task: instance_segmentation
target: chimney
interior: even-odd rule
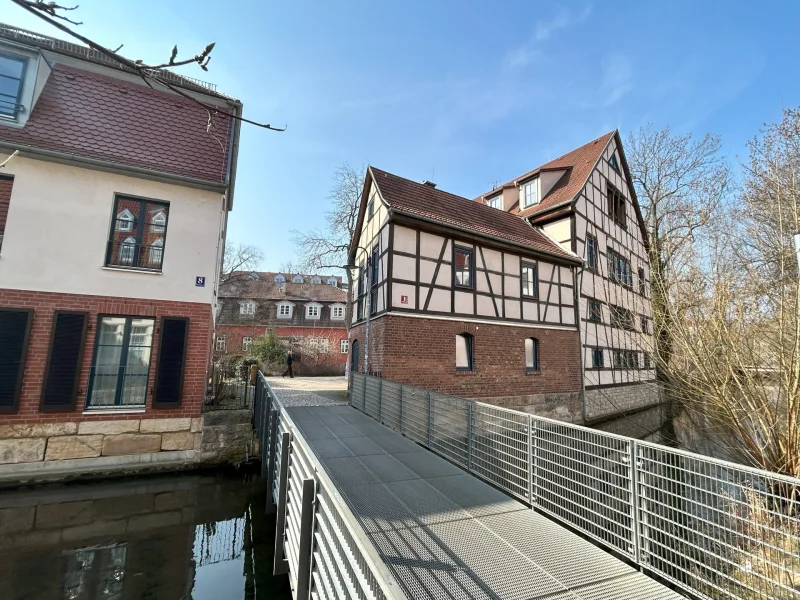
[[[424,180],[421,184],[431,188],[436,188],[436,183],[426,180]]]

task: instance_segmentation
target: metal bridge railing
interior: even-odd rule
[[[254,400],[254,426],[259,444],[263,477],[267,479],[268,507],[276,512],[276,538],[274,574],[288,574],[294,599],[308,599],[407,600],[404,595],[306,441],[263,375],[259,372],[256,382]]]
[[[697,597],[709,599],[784,600],[800,598],[800,480],[663,446],[439,393],[362,374],[352,374],[350,405],[541,511],[565,523]]]

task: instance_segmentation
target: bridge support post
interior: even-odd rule
[[[535,459],[536,461],[535,448],[535,422],[533,417],[529,417],[528,430],[528,499],[532,508],[535,504],[535,486],[534,481],[536,470]]]
[[[433,426],[433,416],[432,393],[428,390],[428,417],[427,444],[428,448],[432,448]]]
[[[269,459],[269,423],[270,413],[268,405],[268,396],[265,392],[265,390],[259,389],[260,382],[258,379],[254,399],[254,405],[258,405],[257,426],[257,430],[259,445],[259,450],[261,461],[261,475],[262,479],[268,479]]]
[[[284,546],[286,526],[286,511],[288,484],[290,444],[290,432],[285,432],[282,437],[281,446],[281,462],[277,510],[273,575],[279,575],[286,574],[289,570],[289,565],[284,553]]]
[[[311,570],[313,559],[313,554],[312,550],[316,493],[316,483],[314,479],[304,479],[302,489],[298,565],[296,596],[297,600],[306,600],[310,599],[311,575]]]
[[[404,425],[403,427],[404,417],[404,406],[403,404],[404,388],[403,384],[399,384],[399,433],[402,435],[404,431]]]
[[[633,558],[641,570],[643,564],[642,560],[643,558],[640,543],[640,532],[639,497],[639,471],[638,446],[636,441],[632,441],[629,445],[629,463],[630,475],[629,479],[631,504],[632,550]]]
[[[271,514],[276,511],[276,505],[274,495],[274,488],[276,460],[277,435],[278,431],[278,410],[269,410],[269,433],[268,456],[267,460],[268,464],[267,471],[267,500],[266,513]],[[265,412],[268,407],[264,407]]]
[[[377,421],[382,424],[382,379],[378,379],[378,416]]]
[[[467,426],[467,435],[468,457],[468,471],[472,473],[473,451],[473,412],[474,404],[470,401],[468,405]]]

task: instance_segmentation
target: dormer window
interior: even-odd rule
[[[310,319],[315,320],[320,318],[321,305],[317,303],[311,303],[306,305],[306,319]]]
[[[312,284],[317,285],[321,284],[321,278],[317,276],[313,276],[315,277],[312,277],[311,282]]]
[[[124,232],[131,232],[134,228],[135,218],[132,212],[126,208],[117,215],[117,230]]]
[[[22,109],[22,98],[23,78],[26,66],[26,59],[19,57],[6,54],[0,54],[0,117],[16,120],[18,112]]]
[[[332,277],[327,279],[327,285],[338,287],[338,280],[334,277]]]
[[[293,312],[293,303],[289,302],[279,302],[277,305],[277,319],[291,319]]]
[[[286,282],[286,281],[285,277],[281,274],[277,274],[274,278],[274,282],[277,283],[281,284]]]
[[[248,301],[240,303],[240,315],[255,315],[256,303],[252,301]]]
[[[498,209],[502,209],[502,194],[499,194],[486,200],[486,205],[493,208]]]
[[[152,217],[150,231],[154,233],[161,233],[165,230],[167,218],[165,211],[159,211]]]
[[[539,192],[538,188],[539,184],[539,179],[538,177],[522,184],[521,189],[520,200],[522,208],[525,208],[539,203]]]
[[[251,272],[248,277],[251,280],[255,281],[259,281],[262,279],[261,278],[259,274],[255,272]]]
[[[298,275],[297,275],[292,278],[292,283],[298,284],[302,284],[304,283],[304,279],[302,276]]]
[[[345,311],[345,306],[341,304],[335,304],[330,307],[331,315],[331,320],[344,320],[345,314],[344,309]]]

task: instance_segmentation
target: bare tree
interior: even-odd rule
[[[140,60],[130,60],[119,54],[122,44],[113,50],[78,33],[63,23],[79,26],[82,22],[75,21],[66,15],[80,7],[76,6],[68,7],[59,5],[55,2],[47,2],[43,0],[10,0],[10,1],[35,15],[52,26],[64,32],[95,50],[113,59],[140,77],[149,87],[154,88],[153,84],[169,90],[205,108],[208,114],[207,130],[210,134],[215,126],[215,116],[222,115],[232,119],[274,131],[283,131],[287,128],[277,128],[267,124],[249,120],[237,114],[226,111],[217,106],[204,102],[193,95],[186,93],[163,77],[164,69],[173,68],[194,63],[206,72],[216,43],[210,43],[199,53],[192,58],[178,60],[178,45],[173,46],[169,59],[159,64],[147,64]]]
[[[258,248],[252,245],[242,244],[236,244],[232,242],[228,242],[225,246],[221,276],[221,283],[228,283],[234,280],[241,275],[236,275],[242,273],[256,270],[264,259],[263,254]]]
[[[348,249],[356,227],[364,177],[365,167],[358,171],[346,163],[336,169],[332,189],[330,194],[331,208],[326,214],[326,225],[324,230],[315,229],[304,233],[293,230],[293,241],[299,251],[302,265],[310,272],[316,272],[324,270],[344,270],[348,284],[348,294],[352,297],[352,268],[348,267]],[[350,307],[352,303],[348,302],[346,313],[346,324],[349,329],[351,320]]]

